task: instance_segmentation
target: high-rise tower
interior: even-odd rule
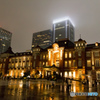
[[[33,33],[32,42],[32,48],[37,47],[35,46],[40,46],[41,48],[45,48],[51,45],[52,43],[52,32],[49,28],[49,30],[40,31],[40,32]]]
[[[0,54],[5,52],[11,45],[11,41],[12,33],[0,27]]]
[[[70,41],[74,42],[74,26],[69,18],[63,18],[65,19],[61,19],[53,21],[53,42],[58,41],[60,39],[68,38]]]

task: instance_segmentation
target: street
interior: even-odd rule
[[[85,87],[82,83],[74,81],[72,82],[71,89],[69,87],[69,91],[67,88],[67,84],[64,82],[65,83],[60,82],[56,82],[44,80],[28,80],[30,81],[24,80],[1,80],[0,78],[0,100],[100,100],[100,87],[99,83],[98,85],[94,87],[89,87],[85,85]],[[98,92],[99,95],[96,97],[90,96],[92,97],[88,96],[77,96],[71,97],[70,94],[71,91],[76,92]],[[53,83],[54,85],[54,86],[52,85]]]

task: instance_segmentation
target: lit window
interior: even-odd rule
[[[71,58],[71,52],[69,52],[69,58]]]
[[[45,59],[45,55],[43,55],[43,59]]]
[[[81,43],[81,46],[83,46],[83,43]]]
[[[43,65],[45,65],[45,62],[43,62]]]
[[[71,67],[71,61],[69,61],[69,67]]]
[[[48,53],[46,56],[46,59],[48,59]]]
[[[69,72],[69,76],[71,79],[72,75],[72,74],[73,73]]]
[[[67,52],[65,52],[65,58],[67,58]]]
[[[91,60],[87,60],[87,67],[91,67]]]
[[[80,42],[79,45],[80,47]]]
[[[46,62],[46,66],[48,66],[48,62]]]
[[[56,54],[56,59],[59,60],[59,53]]]
[[[64,76],[67,77],[68,77],[68,73],[66,71]]]
[[[67,61],[65,61],[65,67],[67,67]]]
[[[61,34],[58,35],[61,36]]]
[[[65,44],[67,43],[66,41]]]
[[[78,46],[77,43],[76,46]]]
[[[55,38],[58,39],[58,37]]]
[[[73,72],[73,78],[75,78],[75,72]]]
[[[31,46],[34,47],[34,45]]]

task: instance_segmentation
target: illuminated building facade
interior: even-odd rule
[[[32,42],[32,48],[37,46],[37,45],[41,47],[41,48],[45,48],[51,45],[52,43],[52,31],[50,30],[46,30],[44,31],[33,33]]]
[[[9,57],[14,55],[14,54],[11,47],[10,46],[6,52],[1,54],[0,57],[0,74],[1,72],[3,77],[4,76],[8,74],[9,73],[8,70],[9,61]]]
[[[86,65],[86,70],[85,68],[86,72],[86,76],[87,74],[91,83],[91,79],[92,79],[94,83],[95,81],[96,80],[100,80],[100,43],[97,42],[93,44],[87,44],[86,51],[86,56],[85,54],[86,63],[85,61]]]
[[[58,40],[67,38],[71,41],[74,42],[74,26],[69,18],[63,18],[65,19],[61,19],[53,21],[53,42],[58,41]]]
[[[15,56],[11,56],[9,59],[9,66],[8,64],[9,76],[11,76],[13,78],[20,78],[24,76],[24,72],[27,72],[31,70],[32,62],[32,56],[31,52],[23,52],[21,53],[17,53],[13,55]]]
[[[0,73],[2,73],[2,77],[3,76],[7,75],[5,76],[11,76],[11,78],[19,78],[23,77],[25,71],[26,72],[27,72],[31,70],[32,68],[31,69],[32,63],[32,53],[30,52],[25,52],[17,53],[13,53],[11,49],[6,52],[2,54],[1,53],[0,60]]]
[[[12,33],[0,27],[0,54],[5,52],[10,46],[11,45],[11,41]]]
[[[33,68],[34,68],[40,72],[43,78],[52,75],[54,71],[58,74],[63,78],[71,78],[80,79],[84,79],[83,73],[84,75],[85,73],[85,57],[84,59],[85,51],[85,42],[84,40],[80,41],[80,40],[75,43],[81,43],[81,41],[83,45],[78,48],[76,46],[74,43],[67,39],[62,39],[64,40],[61,40],[55,43],[51,46],[45,49],[41,49],[39,46],[35,48],[33,48]]]
[[[32,53],[30,52],[15,53],[15,55],[11,50],[11,48],[4,53],[0,55],[0,73],[2,72],[3,77],[5,74],[12,77],[13,78],[21,78],[24,74],[24,72],[26,72],[30,71],[30,75],[31,77],[35,76],[37,71],[39,71],[39,73],[38,77],[47,78],[54,74],[52,73],[55,72],[63,79],[67,78],[76,79],[80,79],[82,80],[86,78],[86,76],[89,80],[89,83],[93,82],[100,80],[100,43],[91,44],[87,44],[85,40],[79,39],[79,40],[74,42],[74,43],[67,39],[63,39],[54,43],[54,44],[44,49],[39,46],[34,47]]]

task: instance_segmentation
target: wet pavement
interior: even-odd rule
[[[67,86],[68,85],[64,82],[65,83],[60,82],[56,82],[44,80],[28,80],[30,81],[22,80],[0,80],[0,100],[100,100],[100,84],[98,84],[98,85],[94,87],[90,87],[90,89],[86,84],[85,87],[82,83],[74,81],[72,83],[71,90],[70,87],[68,91]],[[72,97],[70,96],[70,92],[73,92],[71,91],[76,92],[98,92],[98,96],[76,96]],[[54,86],[52,86],[52,83],[54,83]]]

